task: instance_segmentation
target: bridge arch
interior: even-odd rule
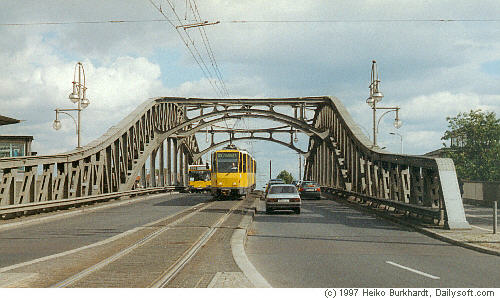
[[[296,147],[285,142],[283,142],[279,140],[262,137],[258,137],[254,136],[252,137],[241,137],[225,140],[217,143],[213,143],[210,145],[205,149],[194,155],[194,160],[197,160],[202,156],[214,149],[225,144],[229,143],[233,141],[246,140],[250,139],[253,140],[257,140],[273,142],[279,144],[295,151],[298,153],[303,155],[307,157],[307,152],[305,152]]]
[[[55,202],[98,195],[121,192],[138,187],[136,177],[140,173],[143,188],[186,183],[187,165],[195,160],[201,151],[196,140],[195,133],[212,123],[223,121],[225,117],[250,117],[268,119],[283,123],[310,136],[304,178],[318,180],[326,192],[338,197],[354,197],[408,212],[429,215],[450,228],[469,228],[462,205],[453,162],[449,159],[393,154],[373,147],[339,100],[333,97],[315,97],[248,99],[212,99],[165,97],[149,100],[140,105],[117,125],[110,128],[104,135],[81,148],[57,155],[7,158],[0,159],[0,210],[17,210],[15,206],[35,205],[41,202]],[[276,106],[291,108],[293,116],[275,111]],[[146,178],[146,164],[148,160],[151,175],[148,182]],[[157,180],[154,175],[157,162],[161,170]],[[314,110],[313,119],[308,119],[307,110]],[[199,116],[189,118],[189,113],[199,111]],[[212,109],[209,113],[204,114],[205,109]],[[25,170],[18,173],[19,168]]]

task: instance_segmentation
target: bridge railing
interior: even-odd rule
[[[133,190],[135,194],[158,190],[157,186],[164,190],[175,189],[170,186],[183,186],[186,179],[185,174],[191,153],[199,151],[194,136],[185,138],[179,142],[169,134],[169,129],[183,121],[183,111],[175,104],[148,100],[138,107],[117,125],[110,128],[104,135],[81,148],[61,154],[42,156],[0,158],[0,215],[9,213],[14,214],[57,206],[63,206],[115,197]],[[157,159],[160,167],[158,180],[155,176]],[[146,164],[149,159],[150,176],[146,174]],[[136,190],[140,186],[148,190]],[[165,146],[167,150],[167,157],[164,156]],[[167,166],[163,165],[167,159]]]
[[[306,162],[305,178],[318,181],[327,192],[344,197],[356,197],[361,200],[390,207],[394,209],[427,217],[434,218],[451,229],[470,228],[466,220],[453,161],[446,158],[431,158],[427,157],[397,154],[392,154],[373,146],[339,100],[331,97],[330,103],[317,110],[313,123],[316,128],[330,132],[325,139],[311,138],[309,145],[309,155]]]

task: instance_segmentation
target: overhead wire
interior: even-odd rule
[[[184,33],[193,46],[194,50],[198,56],[201,61],[201,62],[205,68],[206,72],[208,72],[209,76],[207,78],[211,83],[212,86],[214,84],[209,77],[213,75],[212,74],[210,70],[206,64],[204,59],[203,58],[194,42],[194,41],[186,30],[184,30]],[[171,0],[166,0],[172,10],[180,25],[182,25],[182,21],[181,19],[175,10],[174,6],[172,5]],[[225,97],[222,89],[223,88],[216,85],[215,89],[216,88],[221,96]],[[178,32],[180,31],[178,27],[176,25],[176,31]],[[218,81],[215,81],[215,85],[216,83]]]
[[[216,60],[216,59],[209,40],[204,27],[200,26],[198,28],[208,54],[212,64],[225,92],[228,97],[229,95],[229,91],[228,91],[221,72]],[[185,0],[187,4],[189,1],[189,5],[193,14],[198,21],[198,22],[202,22],[201,17],[195,0]],[[194,5],[194,10],[193,8],[193,4],[192,6],[191,1],[192,1]]]
[[[406,22],[410,23],[413,22],[431,22],[429,23],[438,22],[446,23],[459,22],[500,22],[500,19],[441,19],[436,19],[354,19],[332,20],[256,20],[220,20],[220,23],[232,24],[271,23],[388,23],[397,22],[402,23]],[[0,26],[25,26],[48,25],[61,25],[84,24],[113,24],[136,23],[161,22],[168,22],[173,20],[165,19],[146,19],[144,20],[106,20],[84,21],[57,21],[35,22],[30,22],[4,23],[0,23]]]
[[[214,85],[212,81],[201,64],[202,62],[204,65],[204,61],[200,62],[199,60],[191,48],[188,41],[186,41],[184,37],[176,26],[165,14],[161,8],[155,3],[151,0],[148,1],[165,17],[165,18],[175,30],[180,38],[181,40],[188,49],[188,50],[195,61],[202,71],[203,74],[207,79],[214,90],[220,95],[221,95],[220,90],[215,86]],[[170,6],[173,10],[175,14],[176,14],[169,0],[167,0]],[[197,53],[201,57],[199,53],[195,47]],[[178,16],[177,19],[179,19]]]

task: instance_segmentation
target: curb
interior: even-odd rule
[[[250,282],[257,288],[270,288],[272,287],[263,276],[262,276],[248,259],[244,249],[246,242],[247,238],[248,228],[252,222],[257,210],[257,205],[260,200],[255,200],[251,207],[246,210],[241,221],[239,225],[235,230],[231,238],[231,248],[233,257],[237,265]]]
[[[458,246],[469,249],[479,252],[496,256],[500,256],[500,251],[492,249],[469,243],[449,237],[443,235],[428,228],[425,228],[391,216],[360,205],[343,200],[332,198],[330,194],[327,198],[328,200],[332,200],[339,203],[353,207],[359,211],[368,212],[376,215],[376,216],[400,225],[412,228],[414,230],[432,238],[445,242]]]

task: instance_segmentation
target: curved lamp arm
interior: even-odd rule
[[[75,130],[77,134],[78,132],[78,125],[76,119],[70,114],[66,112],[62,111],[58,109],[54,110],[56,111],[56,119],[54,120],[58,120],[58,115],[59,113],[67,115],[72,119],[75,125]]]
[[[391,112],[396,112],[396,114],[395,123],[397,122],[399,125],[400,126],[396,126],[396,124],[394,124],[396,128],[398,128],[399,129],[401,125],[401,122],[399,118],[399,107],[391,108],[384,108],[382,107],[378,109],[388,109],[388,111],[384,112],[379,118],[376,127],[376,131],[378,134],[379,130],[379,125],[382,118],[387,114]]]

